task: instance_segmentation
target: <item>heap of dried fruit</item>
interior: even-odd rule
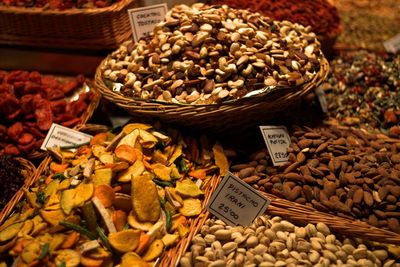
[[[9,7],[10,6],[32,8],[41,8],[44,10],[50,9],[51,10],[60,10],[60,11],[69,9],[73,9],[77,8],[79,9],[102,8],[107,7],[119,1],[120,0],[0,0],[0,6],[5,6]]]
[[[358,129],[341,129],[331,126],[320,128],[294,128],[289,149],[289,163],[279,167],[271,167],[266,149],[260,151],[251,157],[252,162],[231,166],[237,175],[255,188],[298,203],[314,207],[318,210],[349,218],[356,218],[377,227],[400,233],[400,223],[399,219],[400,211],[400,140],[385,138],[381,135],[371,134]]]
[[[0,155],[0,190],[1,194],[0,203],[0,209],[2,209],[16,192],[17,192],[24,182],[24,177],[21,172],[21,164],[15,159],[7,155]]]
[[[113,91],[119,91],[124,95],[129,97],[187,104],[210,104],[229,100],[233,100],[263,92],[272,88],[285,88],[301,85],[313,78],[320,68],[320,60],[323,56],[315,34],[307,27],[287,21],[274,21],[257,13],[235,9],[225,6],[220,7],[196,4],[191,7],[184,5],[175,6],[167,13],[166,18],[155,27],[153,35],[134,44],[130,41],[126,42],[102,64],[103,78],[113,85]]]
[[[53,122],[68,127],[72,127],[81,121],[80,116],[85,112],[92,97],[92,93],[87,88],[83,88],[85,78],[81,75],[75,78],[61,82],[50,76],[44,76],[35,71],[31,72],[23,71],[13,71],[8,73],[0,71],[0,154],[18,155],[22,154],[26,155],[40,147],[45,137]],[[77,90],[82,87],[84,91],[78,95]]]
[[[202,210],[202,201],[204,194],[204,187],[217,172],[219,167],[224,173],[229,166],[221,145],[216,144],[211,151],[204,137],[199,143],[193,138],[183,138],[175,131],[170,131],[168,136],[148,125],[140,124],[129,124],[116,136],[109,133],[102,133],[94,136],[89,145],[70,150],[50,149],[51,154],[58,160],[50,163],[48,175],[43,176],[38,185],[26,192],[26,204],[0,227],[0,251],[9,255],[21,266],[51,266],[65,264],[62,266],[113,266],[118,263],[120,267],[137,266],[149,266],[167,249],[188,235],[189,230],[187,221],[188,217],[199,215]]]
[[[365,124],[374,128],[378,128],[385,133],[396,137],[400,136],[400,54],[395,55],[385,54],[381,55],[364,51],[345,53],[331,63],[331,73],[324,88],[327,92],[328,109],[331,116],[336,118],[342,123],[349,125],[359,125]]]

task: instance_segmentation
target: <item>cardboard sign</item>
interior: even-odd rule
[[[383,44],[387,52],[391,53],[395,53],[400,50],[400,33],[390,39],[384,42]]]
[[[40,149],[47,151],[46,147],[57,147],[55,146],[65,147],[83,144],[90,142],[92,136],[60,125],[53,123]]]
[[[269,199],[261,194],[253,188],[229,172],[228,172],[211,197],[211,198],[207,205],[206,209],[211,213],[229,225],[233,226],[238,225],[247,226],[253,222],[256,218],[264,213],[270,203]]]
[[[261,131],[263,136],[274,166],[278,166],[284,164],[288,162],[288,154],[287,150],[291,142],[288,132],[285,126],[260,126]]]
[[[153,30],[156,25],[164,19],[166,14],[168,10],[167,3],[155,5],[145,7],[137,8],[128,10],[134,41],[136,42],[140,39],[149,35]]]
[[[327,113],[328,111],[328,107],[326,98],[325,91],[319,87],[315,90],[315,91],[319,101],[321,108],[324,113]]]

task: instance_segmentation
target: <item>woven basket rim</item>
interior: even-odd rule
[[[329,63],[323,55],[320,60],[321,66],[319,72],[315,73],[314,77],[309,81],[298,86],[275,89],[268,92],[252,96],[224,102],[220,103],[191,105],[193,104],[181,104],[164,102],[153,99],[130,98],[114,91],[105,84],[102,73],[102,68],[106,60],[111,56],[107,56],[96,69],[95,80],[96,87],[105,98],[117,104],[123,104],[125,107],[131,105],[135,106],[146,105],[158,105],[158,109],[168,108],[170,110],[174,108],[178,110],[179,109],[194,110],[204,108],[216,108],[241,105],[242,104],[246,104],[253,101],[260,100],[265,100],[269,97],[278,95],[282,97],[286,96],[290,97],[297,94],[306,88],[311,88],[313,84],[317,84],[326,78],[329,72]],[[289,91],[284,95],[284,91]]]
[[[42,16],[51,15],[62,15],[66,16],[77,15],[93,15],[112,12],[118,12],[122,10],[126,6],[135,1],[136,0],[120,0],[119,2],[115,3],[110,6],[103,8],[96,8],[80,9],[76,8],[63,10],[48,10],[41,8],[37,7],[33,8],[22,7],[8,6],[0,6],[0,13],[9,13],[13,14],[16,13],[26,15],[38,15]]]

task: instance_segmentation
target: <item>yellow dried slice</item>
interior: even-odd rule
[[[119,182],[130,182],[132,178],[132,177],[136,177],[141,175],[144,172],[145,168],[145,167],[142,161],[138,159],[138,160],[134,161],[136,162],[126,170],[122,172],[118,179]]]
[[[175,146],[172,154],[169,158],[169,160],[168,160],[171,165],[176,159],[182,155],[182,145],[179,144]]]
[[[159,150],[155,150],[153,153],[152,157],[152,161],[154,162],[163,164],[168,163],[168,159],[166,155],[164,154]]]
[[[53,226],[54,226],[58,225],[60,221],[65,219],[65,215],[61,209],[60,210],[48,211],[41,210],[39,213],[40,215],[43,219],[45,221]]]
[[[124,132],[127,134],[131,133],[133,130],[137,129],[148,130],[152,128],[152,126],[147,124],[137,123],[131,123],[124,126],[123,131]]]
[[[91,147],[93,155],[97,158],[100,158],[100,156],[107,153],[105,147],[100,145],[95,145],[91,146]]]
[[[128,229],[130,230],[125,230],[115,233],[110,233],[108,236],[109,241],[111,246],[118,251],[122,253],[128,252],[132,251],[138,246],[140,237],[140,230],[136,230]]]
[[[204,194],[198,187],[191,179],[186,179],[180,182],[179,180],[176,184],[175,191],[175,192],[184,197],[197,197],[203,194]]]
[[[202,209],[201,205],[201,201],[199,199],[187,198],[189,199],[184,199],[183,203],[183,207],[179,209],[179,212],[183,215],[188,217],[195,216],[200,214]]]
[[[120,267],[150,267],[150,265],[139,257],[136,253],[132,252],[128,252],[123,255]]]
[[[9,226],[0,232],[0,242],[4,242],[13,238],[16,236],[23,226],[24,224],[24,222],[17,222],[19,223],[15,223]]]
[[[26,263],[29,264],[38,259],[41,251],[40,243],[35,240],[33,240],[33,241],[27,244],[24,248],[20,255],[21,259]]]
[[[114,156],[111,154],[102,154],[99,158],[100,162],[102,162],[104,164],[113,164],[114,162]]]
[[[58,189],[59,191],[64,190],[69,188],[71,184],[71,179],[66,179],[61,182],[60,183],[58,187]]]
[[[62,234],[55,234],[50,242],[49,246],[49,250],[51,254],[52,253],[59,248],[60,248],[63,243],[64,243],[66,236]]]
[[[55,259],[55,262],[57,266],[62,264],[64,261],[66,267],[75,267],[79,266],[80,262],[80,254],[77,252],[71,249],[66,249],[58,251],[57,255]]]
[[[56,180],[52,180],[46,187],[43,191],[46,196],[47,197],[52,195],[56,192],[57,192],[58,189],[60,184],[60,180],[58,179],[54,179]]]
[[[34,227],[34,224],[32,220],[28,220],[26,221],[25,221],[23,226],[18,233],[18,236],[21,237],[26,236],[24,235],[29,235],[32,231]]]
[[[89,183],[81,182],[75,189],[76,192],[74,204],[75,207],[79,207],[81,206],[87,201],[91,199],[94,193],[94,187],[93,183]]]
[[[173,245],[178,241],[179,237],[179,235],[175,234],[167,234],[162,237],[162,242],[164,243],[165,247],[168,247]]]
[[[139,137],[139,142],[142,146],[146,148],[150,148],[154,147],[154,146],[158,141],[158,140],[155,136],[148,132],[144,130],[140,129],[139,128],[139,133],[140,139]]]
[[[61,196],[61,200],[60,205],[63,211],[66,215],[69,215],[75,206],[74,204],[75,202],[76,190],[74,189],[70,189],[62,191]]]
[[[113,173],[111,168],[102,168],[104,169],[99,169],[95,170],[95,173],[93,177],[93,182],[95,186],[98,185],[104,184],[109,185],[111,185],[111,181],[113,176]]]
[[[114,152],[117,158],[123,161],[127,161],[128,163],[133,164],[136,160],[137,158],[136,151],[132,146],[124,144],[122,144],[117,147]]]
[[[162,180],[167,181],[171,181],[171,177],[170,176],[171,172],[171,168],[168,167],[160,163],[154,163],[156,164],[152,164],[151,167],[155,175]]]
[[[144,231],[146,231],[146,232],[150,230],[154,224],[150,222],[139,222],[136,217],[136,216],[132,210],[129,214],[128,219],[128,223],[132,228]]]
[[[150,245],[146,252],[142,257],[143,260],[147,262],[153,261],[154,260],[162,254],[164,248],[164,244],[162,240],[160,239],[155,239]]]
[[[219,167],[221,176],[222,175],[225,175],[226,173],[229,169],[229,165],[228,160],[225,154],[223,147],[219,144],[218,143],[214,145],[212,150],[213,150],[215,160],[215,164]]]
[[[58,192],[54,192],[49,198],[49,199],[46,204],[45,207],[45,208],[58,204],[60,204],[60,194]]]
[[[152,182],[150,174],[146,173],[145,175],[134,177],[132,177],[131,191],[132,193],[132,204],[133,210],[137,216],[138,220],[144,222],[155,222],[159,219],[161,212],[161,205],[159,199],[157,190],[156,185]]]
[[[136,129],[132,131],[124,137],[123,137],[119,143],[118,142],[117,148],[122,145],[127,145],[133,147],[131,148],[135,148],[135,145],[139,135],[139,129]]]

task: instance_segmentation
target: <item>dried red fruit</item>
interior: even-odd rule
[[[7,129],[7,135],[11,140],[15,140],[15,141],[19,139],[19,138],[23,132],[23,126],[21,122],[17,122],[15,123]]]
[[[50,129],[51,125],[53,121],[53,114],[50,106],[50,102],[36,95],[33,100],[33,104],[35,117],[37,121],[38,128],[45,131]]]
[[[22,145],[26,145],[34,141],[34,139],[33,135],[32,135],[28,133],[23,133],[19,139],[18,140],[18,144]]]
[[[18,148],[11,144],[9,144],[4,148],[4,152],[9,155],[18,156],[20,155],[20,152]]]

